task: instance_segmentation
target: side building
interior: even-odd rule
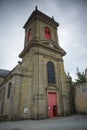
[[[10,120],[32,119],[41,119],[50,118],[56,116],[65,116],[69,115],[73,113],[73,107],[71,91],[72,89],[71,80],[69,76],[67,76],[64,70],[63,56],[65,56],[66,52],[59,46],[59,42],[57,32],[57,28],[60,24],[56,22],[53,17],[51,18],[38,10],[36,6],[36,9],[34,10],[29,18],[25,24],[23,28],[25,29],[25,38],[24,47],[23,51],[19,54],[19,57],[22,58],[22,61],[18,63],[18,65],[3,78],[3,82],[1,79],[0,82],[0,116],[3,117],[7,116],[7,119]]]

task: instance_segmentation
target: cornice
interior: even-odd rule
[[[32,40],[24,49],[19,55],[20,58],[23,58],[25,54],[29,52],[32,47],[37,47],[41,48],[39,47],[46,49],[50,51],[53,51],[54,53],[58,53],[62,56],[64,56],[66,53],[62,48],[54,43],[56,47],[56,48],[51,47],[45,44],[40,43],[42,42],[39,43],[38,41]]]

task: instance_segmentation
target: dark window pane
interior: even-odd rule
[[[11,97],[10,96],[11,86],[11,81],[8,85],[8,91],[7,98]]]
[[[48,62],[47,64],[47,68],[48,78],[48,83],[50,83],[55,84],[56,80],[55,82],[55,71],[54,64],[52,62]]]

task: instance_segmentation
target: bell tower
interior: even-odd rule
[[[23,28],[25,29],[25,42],[24,47],[25,47],[31,43],[33,39],[34,40],[39,40],[39,41],[52,43],[53,42],[57,44],[59,44],[58,40],[57,29],[57,28],[59,25],[60,24],[55,21],[53,15],[52,18],[49,17],[45,15],[37,9],[37,5],[35,9],[25,24]]]
[[[41,12],[36,7],[29,18],[28,19],[23,28],[25,29],[25,39],[24,48],[22,52],[20,53],[19,57],[22,58],[22,66],[26,69],[29,74],[29,78],[25,81],[22,81],[23,84],[26,91],[26,92],[23,92],[23,97],[29,97],[29,100],[27,99],[28,102],[24,101],[29,110],[28,116],[33,119],[41,119],[49,117],[59,116],[67,114],[70,112],[69,107],[68,91],[66,83],[67,77],[66,79],[66,75],[64,71],[63,57],[66,53],[59,45],[58,37],[57,32],[57,28],[60,24],[56,22],[52,16],[52,18]],[[27,88],[29,92],[27,93]]]

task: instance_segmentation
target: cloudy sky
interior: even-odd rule
[[[60,25],[58,29],[59,43],[62,48],[67,52],[66,57],[65,55],[64,60],[65,70],[67,74],[69,72],[71,76],[72,76],[74,80],[76,76],[76,68],[78,67],[80,72],[83,72],[87,66],[87,0],[0,0],[0,68],[2,69],[6,69],[10,70],[14,68],[19,60],[18,56],[23,49],[24,45],[24,31],[23,26],[28,18],[31,14],[37,4],[39,10],[51,17],[54,16],[54,18]]]

